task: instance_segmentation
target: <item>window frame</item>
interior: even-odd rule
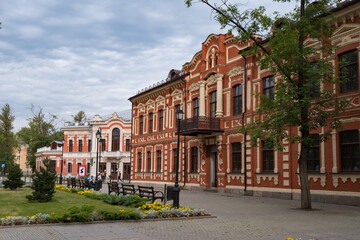
[[[307,170],[310,172],[319,172],[320,170],[320,141],[319,134],[311,134],[310,137],[311,135],[314,139],[314,144],[310,147],[309,151],[309,155],[307,165]],[[318,169],[316,169],[316,166],[318,166]]]
[[[233,87],[233,116],[240,115],[242,114],[242,84],[238,84],[234,86]]]
[[[142,166],[142,152],[138,152],[138,160],[137,158],[138,162],[138,170],[137,168],[138,172],[141,172]]]
[[[120,151],[120,144],[121,132],[119,128],[114,128],[112,131],[112,144],[111,149],[112,153],[114,151]],[[115,132],[116,130],[117,132]],[[116,133],[118,132],[118,134]]]
[[[153,112],[149,113],[149,131],[147,132],[152,133],[153,133],[153,113],[151,113]]]
[[[275,92],[274,85],[275,85],[274,80],[274,75],[272,75],[263,78],[263,95],[268,97],[270,101],[273,101],[275,97],[275,95],[274,90]]]
[[[274,150],[273,146],[266,146],[265,142],[263,140],[262,143],[262,169],[263,173],[274,173]]]
[[[73,140],[69,140],[69,152],[73,152]]]
[[[144,131],[144,115],[142,115],[140,116],[139,125],[139,135],[143,135]]]
[[[241,163],[242,159],[242,155],[241,157],[242,151],[241,147],[241,142],[233,142],[235,143],[231,143],[232,153],[232,157],[231,164],[232,168],[232,173],[241,173],[242,165]],[[240,146],[235,146],[238,145]],[[236,169],[238,170],[235,170]]]
[[[164,129],[164,110],[162,109],[160,110],[159,111],[159,130],[157,131],[163,131]]]
[[[359,153],[360,149],[359,131],[360,130],[357,129],[353,130],[349,130],[340,132],[339,137],[340,135],[340,157],[341,171],[344,172],[360,172],[360,168],[358,169],[354,169],[356,165],[355,165],[357,161],[359,166],[360,166],[360,155]],[[343,141],[343,139],[345,134],[350,134],[354,132],[354,136],[347,136],[350,137],[354,137],[354,140],[351,140],[351,139],[346,142]],[[345,160],[350,162],[346,164],[351,166],[351,167],[347,169],[345,169],[344,164]],[[356,156],[356,152],[358,152],[359,156]],[[350,155],[346,157],[345,154]],[[349,159],[344,159],[345,157]]]
[[[358,53],[357,49],[355,49],[340,54],[338,55],[339,65],[339,76],[342,82],[343,80],[344,82],[344,77],[346,77],[348,82],[346,83],[352,83],[352,84],[349,88],[344,90],[344,86],[345,82],[340,83],[340,92],[341,94],[346,93],[357,91],[359,90],[359,80]],[[356,55],[356,61],[347,63],[342,63],[343,59],[341,59],[348,55],[346,54],[351,54],[353,53],[357,54]],[[356,76],[353,77],[349,76],[352,72],[351,70],[349,71],[350,68],[354,68],[354,72],[356,72]],[[346,70],[345,74],[341,71],[345,69],[347,69]]]
[[[193,117],[195,118],[199,117],[199,98],[194,98],[193,101]]]
[[[151,165],[151,158],[152,160],[151,156],[152,152],[151,151],[147,151],[147,172],[151,172],[151,167],[152,163]]]
[[[78,142],[78,152],[82,152],[83,148],[83,144],[82,139],[79,139]]]
[[[157,153],[157,157],[156,155],[157,159],[156,166],[157,172],[161,172],[161,164],[162,156],[162,152],[161,150],[157,150],[156,153]]]
[[[198,147],[191,147],[191,163],[190,168],[191,166],[190,171],[192,173],[198,173]]]
[[[214,117],[214,118],[216,117],[217,105],[217,92],[216,90],[212,92],[209,95],[209,115],[210,117]]]

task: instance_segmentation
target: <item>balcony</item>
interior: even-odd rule
[[[194,118],[190,118],[182,120],[181,119],[180,126],[180,135],[194,136],[201,135],[209,135],[213,133],[219,132],[223,132],[224,131],[220,129],[220,120],[219,118],[209,117],[192,117]]]

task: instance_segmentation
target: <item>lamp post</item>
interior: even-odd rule
[[[96,176],[95,180],[97,183],[98,179],[98,166],[99,150],[99,143],[101,136],[101,130],[100,127],[96,133],[97,145],[96,165]]]
[[[64,144],[64,140],[62,140],[62,153],[61,166],[60,181],[60,185],[62,185],[62,181],[63,177],[62,174],[63,176],[63,163],[64,165],[63,160],[63,156]]]
[[[175,184],[173,189],[174,199],[173,206],[176,208],[180,207],[179,206],[179,194],[180,190],[178,182],[178,177],[179,163],[180,153],[179,155],[180,141],[180,121],[182,118],[184,114],[182,110],[180,109],[176,111],[177,129],[178,140],[177,141],[177,152],[176,167],[175,169],[176,173]]]

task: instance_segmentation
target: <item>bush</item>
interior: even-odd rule
[[[27,195],[26,198],[30,201],[47,202],[51,200],[52,199],[55,192],[55,187],[56,175],[55,171],[50,168],[50,159],[46,158],[43,162],[43,163],[45,167],[46,168],[40,167],[40,171],[35,171],[34,175],[32,176],[33,182],[31,187],[34,191],[33,190],[32,195]]]
[[[105,221],[106,220],[135,220],[142,219],[142,218],[141,214],[134,212],[127,212],[124,210],[120,210],[117,212],[101,211],[100,213]]]
[[[94,206],[91,206],[85,205],[80,208],[75,206],[70,208],[69,209],[69,213],[64,214],[63,216],[59,218],[60,221],[65,222],[86,222],[91,221],[93,220],[94,210]]]
[[[20,165],[15,164],[11,164],[9,168],[7,169],[8,173],[8,179],[4,181],[3,180],[4,188],[8,188],[11,190],[15,190],[15,189],[23,187],[24,183],[24,181],[20,179],[24,176],[23,175],[22,171],[19,166]]]

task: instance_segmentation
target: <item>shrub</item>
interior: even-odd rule
[[[102,211],[101,210],[100,215],[102,215],[105,221],[106,220],[137,220],[142,218],[141,214],[135,212],[122,210],[117,211],[119,212]]]
[[[33,182],[31,187],[34,191],[33,190],[32,195],[27,195],[26,198],[30,201],[47,202],[51,200],[52,199],[55,192],[55,185],[56,175],[55,170],[51,169],[50,166],[50,159],[46,158],[43,162],[43,163],[45,167],[46,168],[40,167],[40,171],[35,171],[34,175],[32,176]]]
[[[91,206],[85,205],[80,208],[75,206],[68,209],[69,211],[69,213],[64,214],[59,220],[63,222],[86,222],[91,221],[93,220],[94,210],[94,206]]]
[[[15,189],[23,187],[24,183],[24,181],[20,179],[24,176],[23,175],[22,171],[19,166],[20,165],[15,164],[11,164],[9,168],[7,169],[8,175],[8,179],[4,181],[3,180],[4,188],[8,188],[11,190],[15,190]]]

